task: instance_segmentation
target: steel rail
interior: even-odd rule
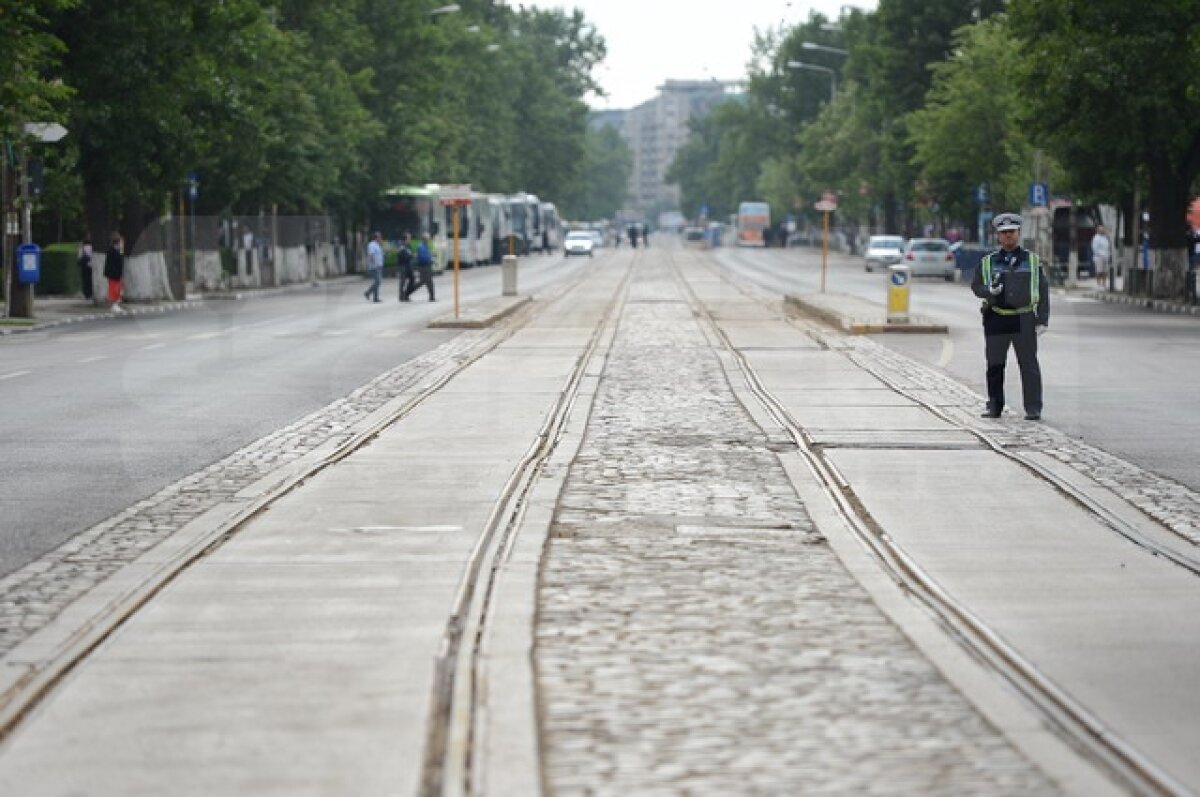
[[[165,562],[134,588],[108,604],[55,646],[49,659],[31,666],[28,674],[12,688],[0,704],[0,740],[6,739],[50,691],[129,620],[189,568],[215,551],[237,534],[251,521],[311,478],[355,453],[375,439],[383,430],[407,417],[459,374],[492,351],[526,325],[534,311],[527,305],[519,311],[505,318],[502,326],[495,329],[455,363],[439,373],[449,360],[433,364],[419,391],[390,412],[354,429],[350,436],[323,455],[307,463],[246,504]],[[557,301],[575,289],[582,279],[559,288],[549,301]],[[281,470],[294,467],[295,463],[288,463]]]
[[[1038,670],[1039,669],[960,601],[943,589],[876,521],[857,498],[852,489],[778,399],[764,385],[756,373],[688,283],[674,261],[672,267],[685,286],[695,314],[703,320],[733,360],[747,386],[775,423],[793,438],[799,454],[847,528],[874,556],[879,565],[902,589],[920,601],[963,647],[1017,689],[1047,720],[1063,738],[1139,794],[1167,797],[1187,797],[1193,793],[1134,747],[1108,729],[1102,721]],[[747,297],[759,301],[717,270],[716,275]]]
[[[556,449],[576,403],[583,380],[605,334],[626,300],[635,257],[605,308],[538,433],[513,470],[500,493],[465,565],[435,662],[434,684],[426,726],[426,735],[420,791],[422,797],[445,797],[472,794],[474,749],[480,680],[480,654],[485,627],[500,568],[523,517],[539,475]]]

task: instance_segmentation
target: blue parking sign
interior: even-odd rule
[[[1029,190],[1029,205],[1035,207],[1045,207],[1048,203],[1048,187],[1046,183],[1035,183],[1030,183]]]

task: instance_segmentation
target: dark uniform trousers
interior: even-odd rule
[[[1030,414],[1040,414],[1042,409],[1042,381],[1037,355],[1036,315],[1031,311],[1006,316],[987,310],[984,318],[986,373],[989,410],[998,413],[1005,405],[1004,385],[1006,364],[1010,345],[1015,351],[1021,378],[1025,413]]]

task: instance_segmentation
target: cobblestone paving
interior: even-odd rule
[[[993,730],[882,615],[840,564],[813,526],[763,433],[739,405],[680,292],[665,269],[644,265],[634,283],[579,455],[570,468],[543,567],[535,654],[547,782],[553,795],[784,794],[827,795],[1038,795],[1058,792]]]
[[[487,330],[461,334],[445,344],[382,375],[347,396],[289,426],[256,441],[207,468],[172,485],[74,538],[44,557],[0,579],[0,658],[56,617],[64,608],[120,569],[211,508],[233,498],[240,490],[328,442],[343,443],[353,435],[353,426],[386,403],[421,383],[432,370],[449,361],[460,362],[470,358],[491,333]]]

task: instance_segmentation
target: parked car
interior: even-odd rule
[[[890,266],[901,262],[903,258],[904,240],[901,236],[885,235],[876,235],[869,238],[865,256],[865,268],[866,272],[872,272],[877,268],[886,269]]]
[[[912,276],[931,276],[940,277],[950,282],[955,281],[957,273],[956,262],[949,241],[939,238],[916,238],[908,241],[904,249],[903,262],[910,267]]]
[[[591,232],[586,230],[573,230],[568,232],[564,240],[563,246],[564,250],[564,256],[581,255],[593,256],[593,251],[595,244],[595,240]]]
[[[689,248],[705,249],[708,245],[704,228],[693,226],[688,226],[683,231],[683,238],[685,245]]]

